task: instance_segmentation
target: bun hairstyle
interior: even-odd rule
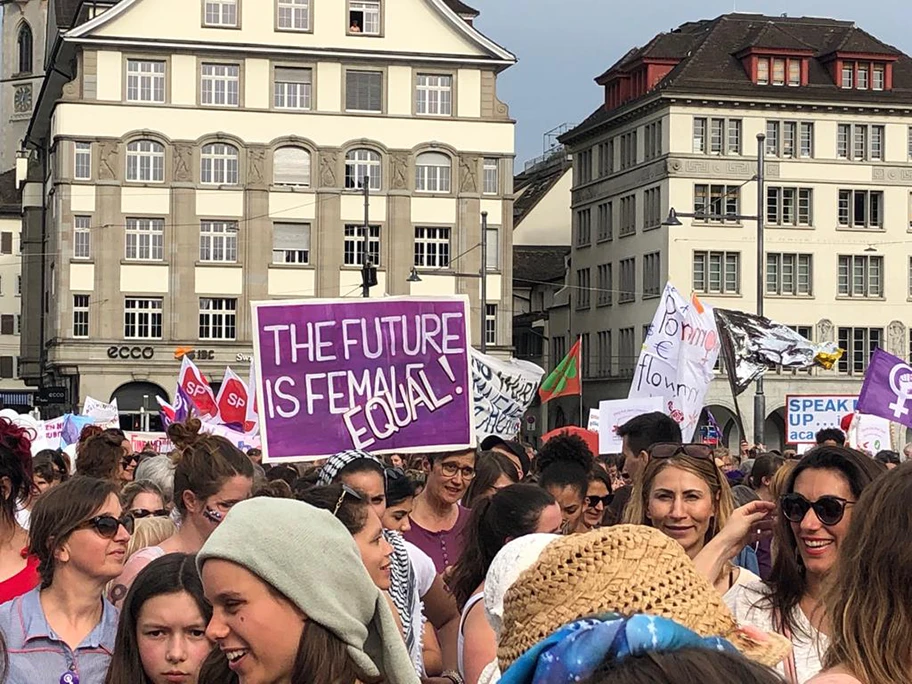
[[[227,479],[237,476],[242,476],[252,480],[254,476],[254,467],[249,458],[235,446],[225,438],[201,432],[202,422],[196,418],[192,418],[182,423],[171,423],[166,433],[176,448],[171,457],[175,464],[174,479],[174,503],[181,513],[186,513],[186,505],[183,499],[183,493],[190,490],[198,499],[203,500],[217,493]]]
[[[0,418],[0,477],[8,477],[11,483],[10,494],[0,500],[0,515],[5,523],[10,524],[15,521],[15,515],[18,502],[27,500],[33,488],[33,469],[31,453],[31,434],[24,428],[14,424],[6,418]]]
[[[538,472],[538,484],[545,489],[553,487],[559,488],[572,487],[580,492],[580,497],[585,496],[595,460],[592,453],[582,438],[571,434],[560,434],[543,445],[536,460]]]

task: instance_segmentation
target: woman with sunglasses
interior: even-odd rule
[[[769,580],[741,586],[724,598],[740,623],[783,634],[793,642],[793,656],[778,667],[791,684],[802,684],[821,671],[821,656],[828,644],[826,629],[828,623],[822,601],[823,590],[828,580],[833,578],[836,561],[847,534],[855,505],[865,488],[886,469],[860,452],[836,446],[821,446],[807,453],[788,476],[779,501],[779,513],[774,530],[774,562]]]
[[[136,575],[150,562],[169,553],[196,553],[235,504],[249,498],[253,485],[254,468],[248,457],[225,438],[202,433],[199,419],[192,419],[184,423],[175,423],[169,426],[167,434],[177,449],[172,455],[176,463],[174,474],[174,499],[180,522],[177,532],[159,545],[148,547],[137,552],[130,558],[108,594],[109,599],[118,607],[122,603]]]
[[[577,528],[577,532],[584,533],[598,527],[602,526],[605,510],[612,500],[611,478],[601,466],[595,466],[590,473],[588,489],[584,500],[585,504],[584,511]]]
[[[204,595],[194,556],[176,553],[167,555],[152,562],[139,573],[125,601],[120,616],[113,657],[104,684],[197,684],[200,667],[213,650],[213,645],[204,632],[212,615],[212,609]]]
[[[459,615],[454,602],[428,555],[415,545],[406,541],[403,536],[388,529],[384,536],[393,549],[391,557],[391,584],[389,592],[396,609],[408,650],[419,673],[424,673],[426,669],[423,657],[422,638],[425,616],[438,632],[444,654],[451,653],[454,662],[456,649],[456,633]],[[382,521],[387,509],[387,490],[389,483],[407,477],[400,471],[386,467],[380,459],[366,452],[352,450],[333,455],[321,469],[318,481],[320,485],[343,484],[358,492],[371,506]]]
[[[461,611],[458,653],[458,669],[467,684],[476,684],[483,670],[496,656],[496,637],[485,616],[483,602],[486,575],[495,556],[508,541],[534,533],[558,534],[563,523],[560,508],[552,496],[542,489],[532,484],[515,484],[502,489],[489,498],[483,499],[474,507],[466,533],[466,544],[464,552],[449,578],[449,585]]]
[[[625,512],[625,523],[647,525],[656,528],[679,543],[691,559],[696,559],[704,549],[725,527],[734,512],[734,503],[727,479],[715,462],[712,448],[703,444],[684,444],[660,443],[650,447],[648,464],[634,490]],[[708,577],[719,593],[724,595],[738,585],[760,579],[754,573],[727,560]]]
[[[519,478],[516,467],[512,460],[505,455],[498,451],[482,451],[476,459],[475,476],[471,481],[460,503],[466,508],[471,509],[481,500],[490,497],[498,491],[518,482]]]
[[[0,606],[0,629],[6,636],[10,654],[9,682],[64,682],[68,684],[102,684],[113,652],[118,612],[103,596],[104,585],[121,572],[129,538],[133,528],[133,518],[123,515],[115,484],[111,481],[77,477],[50,490],[36,502],[32,515],[30,549],[39,561],[40,587]]]
[[[121,500],[124,510],[131,513],[136,520],[149,517],[168,517],[169,514],[162,491],[155,483],[149,480],[135,480],[125,485],[121,493]]]

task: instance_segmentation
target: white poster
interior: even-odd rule
[[[683,442],[691,442],[699,420],[705,396],[713,377],[713,369],[721,349],[712,307],[701,303],[695,296],[688,302],[669,282],[665,288],[653,321],[648,330],[634,373],[628,398],[660,397],[663,401],[663,410],[680,424]]]
[[[82,415],[91,418],[95,424],[104,424],[113,423],[119,426],[119,412],[116,398],[109,404],[87,396],[82,409]]]
[[[587,430],[598,433],[599,429],[599,409],[590,409],[589,413],[589,417],[587,426]]]
[[[852,447],[869,453],[873,456],[882,450],[892,450],[891,421],[874,415],[855,413],[847,436],[848,442]]]
[[[472,348],[470,353],[474,401],[474,409],[476,436],[479,443],[492,434],[510,439],[520,432],[522,417],[536,396],[544,370],[533,363],[512,359],[505,361],[483,354]]]
[[[664,409],[662,397],[648,397],[633,399],[609,400],[600,402],[598,411],[599,419],[598,429],[600,454],[620,454],[622,450],[623,439],[617,435],[617,428],[636,416],[657,411],[667,413]]]

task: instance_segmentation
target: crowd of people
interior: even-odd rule
[[[224,438],[203,433],[197,419],[169,426],[173,453],[135,452],[122,431],[89,426],[81,434],[73,464],[63,452],[47,450],[32,456],[30,433],[0,418],[0,682],[84,684],[490,684],[590,683],[901,684],[912,681],[912,543],[912,466],[893,451],[869,454],[847,448],[841,430],[823,430],[804,454],[742,444],[739,450],[682,442],[678,424],[663,414],[650,412],[621,425],[622,454],[593,454],[583,439],[569,432],[551,438],[538,449],[508,438],[489,437],[476,449],[440,453],[381,455],[349,450],[314,464],[265,464],[258,449],[245,454]]]

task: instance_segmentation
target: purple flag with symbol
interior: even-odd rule
[[[912,367],[905,361],[878,348],[874,352],[870,360],[861,392],[857,404],[857,411],[878,416],[888,420],[912,427]]]

